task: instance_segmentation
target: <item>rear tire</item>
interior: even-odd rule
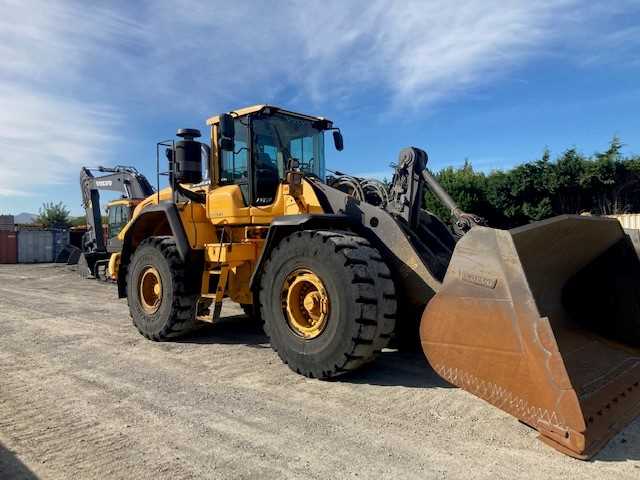
[[[265,324],[265,332],[270,338],[272,347],[292,370],[308,377],[326,379],[351,371],[371,361],[388,343],[394,330],[396,310],[395,290],[389,269],[376,249],[365,239],[349,232],[315,231],[298,231],[285,238],[273,249],[263,271],[260,284],[260,308]],[[305,338],[291,322],[291,312],[287,312],[289,290],[295,288],[289,278],[297,272],[319,279],[321,287],[315,295],[328,298],[328,307],[321,311],[326,312],[320,333],[316,331]],[[304,305],[308,302],[305,296]]]
[[[142,335],[154,341],[162,341],[185,334],[195,327],[195,309],[197,294],[190,291],[185,266],[179,256],[175,241],[172,237],[150,237],[139,244],[128,267],[127,278],[127,295],[131,318],[135,326]],[[160,285],[154,290],[154,281]]]

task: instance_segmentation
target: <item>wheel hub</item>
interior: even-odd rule
[[[283,312],[292,331],[296,334],[306,339],[312,339],[318,337],[325,329],[329,313],[330,302],[324,285],[320,278],[309,269],[297,269],[287,276],[283,285],[281,295]]]
[[[156,313],[160,306],[162,297],[162,284],[160,275],[157,269],[151,266],[147,266],[141,273],[139,283],[140,303],[146,313],[151,314]]]

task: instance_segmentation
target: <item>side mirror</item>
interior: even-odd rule
[[[235,126],[234,122],[234,118],[229,114],[220,114],[219,129],[218,128],[219,139],[219,144],[221,149],[225,151],[233,151],[234,149]]]
[[[340,131],[338,130],[334,130],[333,133],[334,144],[337,151],[342,151],[344,147],[343,141],[343,137]]]

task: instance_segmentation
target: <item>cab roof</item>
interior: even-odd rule
[[[262,111],[264,109],[269,108],[282,113],[314,121],[315,120],[324,120],[333,123],[323,117],[293,112],[273,105],[263,104],[259,104],[234,110],[230,112],[238,116],[242,116]],[[210,117],[207,121],[207,125],[214,125],[219,123],[220,115]]]

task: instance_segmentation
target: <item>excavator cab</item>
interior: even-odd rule
[[[121,248],[121,241],[118,239],[118,235],[131,219],[134,210],[136,206],[141,200],[120,199],[108,203],[107,208],[106,248],[109,253],[117,251]]]

